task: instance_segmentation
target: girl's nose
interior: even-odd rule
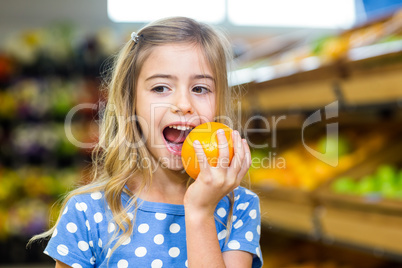
[[[176,113],[180,113],[184,115],[187,114],[192,114],[193,112],[193,108],[192,103],[190,98],[190,94],[187,92],[178,93],[175,97],[175,100],[172,106],[172,112]]]

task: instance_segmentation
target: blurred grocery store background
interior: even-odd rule
[[[98,130],[98,113],[104,103],[104,94],[101,90],[102,76],[108,62],[130,35],[150,20],[170,15],[186,15],[211,23],[225,29],[231,39],[236,58],[236,68],[231,74],[231,84],[240,85],[246,90],[238,107],[242,124],[240,128],[252,147],[253,165],[250,171],[250,187],[260,195],[263,218],[262,239],[265,268],[367,267],[372,268],[402,267],[402,69],[402,1],[344,0],[340,1],[284,0],[279,2],[252,0],[199,1],[150,1],[129,6],[134,1],[110,0],[63,1],[47,0],[28,1],[20,0],[0,0],[0,267],[51,267],[54,261],[41,253],[45,244],[36,244],[29,249],[24,247],[30,237],[48,228],[59,207],[53,204],[77,184],[83,183],[90,161],[91,143],[96,142]],[[73,110],[74,114],[70,123],[66,118]],[[169,13],[167,3],[177,13]],[[77,142],[90,146],[77,146]]]

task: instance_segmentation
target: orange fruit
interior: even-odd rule
[[[200,163],[198,162],[195,150],[192,143],[196,140],[200,142],[203,149],[207,158],[209,165],[214,166],[214,168],[217,164],[217,160],[219,156],[219,150],[218,145],[217,132],[219,129],[223,129],[228,142],[229,150],[229,161],[231,161],[233,157],[233,142],[231,134],[233,130],[229,127],[224,124],[215,122],[208,122],[200,125],[196,127],[189,133],[184,142],[182,148],[181,156],[184,167],[188,175],[194,179],[196,179],[200,171]]]

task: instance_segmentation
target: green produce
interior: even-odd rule
[[[340,178],[336,180],[332,183],[331,188],[334,192],[342,194],[348,194],[364,196],[369,196],[374,194],[384,198],[397,199],[402,199],[402,169],[397,169],[394,165],[386,164],[382,164],[371,174],[365,176],[357,180],[353,178],[345,176]]]
[[[333,190],[338,193],[347,194],[353,194],[356,190],[356,184],[354,179],[350,177],[342,177],[338,179],[331,185]]]
[[[402,199],[402,169],[398,170],[394,165],[386,164],[382,164],[371,174],[365,176],[357,180],[353,178],[349,177],[342,177],[333,182],[331,186],[332,190],[337,193],[344,194],[350,194],[364,196],[368,196],[374,194],[378,195],[385,198]]]
[[[386,164],[382,165],[377,168],[376,175],[380,183],[390,184],[394,184],[396,180],[397,173],[397,169],[393,166],[391,165]]]
[[[356,188],[357,186],[356,193],[357,193],[361,195],[365,195],[370,194],[377,192],[379,192],[378,189],[376,180],[374,176],[369,175],[364,177],[358,182],[357,183]]]
[[[345,137],[341,136],[338,137],[329,135],[328,137],[321,138],[318,142],[318,150],[323,153],[325,153],[328,157],[335,158],[343,156],[351,152],[351,147],[350,143]]]

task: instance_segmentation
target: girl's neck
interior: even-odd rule
[[[147,201],[164,203],[177,204],[183,204],[184,195],[186,191],[189,178],[187,174],[180,171],[175,171],[168,169],[159,167],[153,174],[152,181],[151,185],[143,190],[142,191],[139,196],[142,199]],[[138,190],[139,181],[143,179],[141,175],[140,175],[129,181],[128,186],[130,190],[135,194]]]

